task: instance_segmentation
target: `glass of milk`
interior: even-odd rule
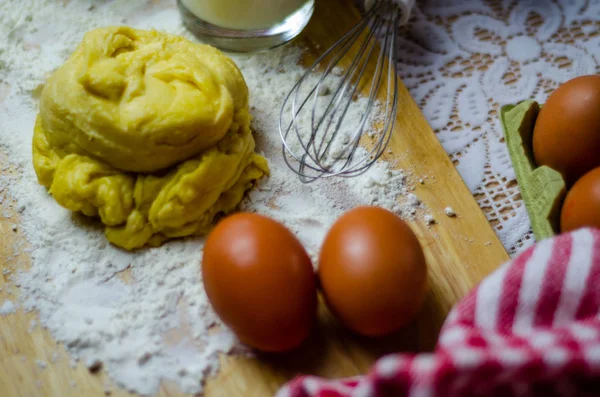
[[[245,52],[266,50],[290,41],[302,31],[312,16],[314,8],[314,0],[177,0],[185,26],[204,42],[226,51]]]

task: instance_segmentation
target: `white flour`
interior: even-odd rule
[[[0,152],[11,162],[2,168],[16,170],[14,176],[0,178],[0,193],[16,200],[15,211],[20,212],[19,229],[28,239],[32,268],[11,276],[25,310],[38,310],[41,325],[49,329],[55,338],[64,344],[75,359],[82,360],[91,369],[104,368],[118,385],[147,396],[156,392],[162,377],[172,380],[186,392],[202,392],[203,381],[218,370],[218,353],[244,352],[233,334],[221,327],[206,298],[199,271],[203,240],[173,241],[159,248],[127,253],[107,244],[101,228],[92,220],[73,214],[57,205],[37,182],[31,163],[31,140],[38,96],[45,77],[63,62],[81,39],[84,32],[95,27],[126,23],[139,28],[155,28],[191,37],[182,29],[174,2],[117,0],[111,2],[31,0],[0,1]],[[421,205],[415,197],[397,203],[396,198],[408,197],[405,176],[381,161],[361,177],[347,180],[331,179],[304,186],[285,166],[281,157],[277,121],[279,104],[303,70],[296,65],[300,52],[289,48],[266,54],[236,58],[249,85],[258,149],[270,160],[272,175],[253,190],[242,205],[243,210],[260,212],[281,221],[298,235],[313,258],[327,229],[342,212],[360,204],[376,204],[390,209],[406,217],[412,217]],[[8,314],[16,308],[7,300],[0,309],[0,314]],[[3,200],[1,213],[9,217],[9,200]]]
[[[5,300],[1,306],[0,304],[0,315],[4,316],[10,314],[15,313],[16,309],[15,304],[11,301],[9,300]]]

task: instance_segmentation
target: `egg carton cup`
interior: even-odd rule
[[[539,241],[560,233],[560,211],[567,191],[565,181],[559,172],[547,166],[537,166],[533,155],[532,140],[535,123],[541,107],[536,101],[528,100],[515,105],[506,105],[501,108],[500,117],[506,142],[524,203],[530,219],[535,238]]]

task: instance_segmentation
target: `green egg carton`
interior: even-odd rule
[[[540,110],[540,106],[536,101],[528,100],[515,105],[507,105],[502,107],[500,113],[501,122],[510,156],[516,175],[522,197],[529,215],[535,237],[538,241],[552,236],[559,233],[560,212],[566,192],[566,184],[561,174],[557,171],[546,166],[537,166],[533,157],[532,140],[535,122]]]

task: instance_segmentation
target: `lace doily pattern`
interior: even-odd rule
[[[498,117],[500,106],[532,98],[542,103],[558,84],[580,75],[599,73],[600,69],[600,0],[530,1],[485,1],[431,0],[417,2],[409,24],[402,28],[399,40],[399,69],[404,82],[419,105],[439,139],[508,251],[513,255],[535,242],[527,213],[520,194],[503,136]]]

